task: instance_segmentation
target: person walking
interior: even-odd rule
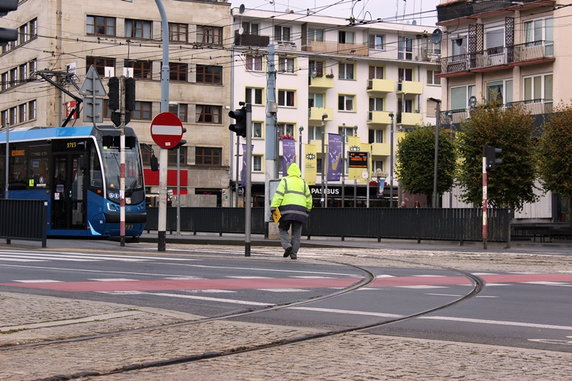
[[[287,170],[287,176],[282,178],[277,188],[271,203],[271,210],[274,215],[277,208],[281,216],[278,223],[279,232],[281,244],[284,250],[284,258],[290,256],[291,259],[297,259],[297,254],[299,249],[303,223],[307,220],[310,211],[312,207],[312,197],[308,186],[305,181],[301,178],[301,172],[299,166],[295,163],[291,163]],[[288,232],[291,227],[292,230],[290,239]]]

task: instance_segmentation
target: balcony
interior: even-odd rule
[[[479,72],[497,70],[509,67],[535,64],[554,61],[554,45],[553,41],[535,41],[522,44],[513,45],[508,47],[497,47],[474,53],[470,53],[441,58],[441,76],[452,76],[469,74],[472,72]]]
[[[421,113],[403,112],[397,114],[397,123],[402,124],[400,125],[411,126],[422,125],[423,121]]]
[[[317,121],[318,122],[322,122],[322,117],[325,113],[328,116],[323,120],[328,121],[334,120],[333,119],[333,110],[329,108],[315,107],[311,107],[309,110],[309,122],[315,125]]]
[[[241,34],[237,31],[235,31],[235,39],[234,44],[237,46],[248,46],[263,47],[267,47],[269,43],[269,36],[263,36],[245,33]]]
[[[345,55],[362,56],[369,56],[369,48],[367,44],[351,44],[334,42],[318,41],[309,41],[308,44],[302,47],[303,51],[320,53],[337,54]]]
[[[393,92],[396,87],[395,85],[395,81],[391,80],[383,79],[369,79],[368,82],[367,93],[389,93]]]
[[[389,112],[385,111],[369,111],[368,116],[368,122],[367,120],[368,125],[379,125],[377,124],[387,125],[391,124],[391,119],[389,115]]]
[[[423,83],[415,81],[402,81],[398,83],[397,92],[398,94],[413,95],[419,95],[423,93]]]
[[[332,75],[332,77],[322,76],[318,76],[314,77],[310,77],[309,82],[309,88],[313,90],[320,90],[329,89],[334,87],[334,79]]]
[[[390,144],[388,143],[372,143],[371,146],[371,152],[372,156],[389,156],[390,154]]]

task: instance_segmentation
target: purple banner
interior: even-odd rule
[[[283,138],[282,141],[283,156],[282,163],[282,172],[283,176],[286,176],[288,167],[294,162],[296,158],[295,145],[295,141],[290,138]]]
[[[328,160],[327,181],[338,181],[340,180],[342,165],[342,136],[339,134],[328,133]]]
[[[243,150],[242,159],[242,169],[240,173],[240,183],[242,187],[246,187],[246,144],[242,144],[242,152]],[[252,145],[252,149],[254,146],[255,145]]]

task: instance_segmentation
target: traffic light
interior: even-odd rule
[[[485,145],[484,150],[486,152],[484,152],[486,160],[486,165],[487,169],[491,169],[495,167],[496,165],[501,164],[502,164],[503,160],[498,156],[502,154],[502,149],[487,145]]]
[[[126,78],[125,81],[125,110],[128,111],[133,111],[135,108],[136,97],[135,94],[135,82],[134,78]]]
[[[18,40],[18,33],[17,29],[0,28],[0,46],[8,43],[9,42]],[[0,0],[0,17],[4,16],[9,12],[17,10],[18,6],[18,0]]]
[[[233,131],[239,136],[246,137],[247,128],[246,123],[246,119],[247,111],[245,105],[241,108],[233,111],[230,111],[228,115],[232,118],[235,119],[235,123],[230,125],[229,130]]]
[[[167,149],[169,150],[173,150],[185,145],[188,142],[184,139],[181,139],[178,144],[170,148]],[[182,129],[183,133],[184,134],[187,130],[187,129],[183,127]]]
[[[109,100],[108,105],[110,110],[115,111],[120,108],[120,104],[119,77],[110,77],[108,83],[108,94]]]

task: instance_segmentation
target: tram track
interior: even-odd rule
[[[479,277],[464,271],[449,268],[439,267],[439,268],[455,272],[469,279],[473,286],[468,293],[452,301],[418,312],[368,324],[307,334],[302,334],[292,337],[275,339],[268,342],[248,345],[239,345],[229,348],[173,357],[150,361],[128,363],[124,365],[117,366],[107,371],[94,371],[55,375],[37,379],[43,381],[53,381],[79,379],[87,376],[92,377],[121,374],[145,369],[166,367],[172,365],[190,363],[197,361],[274,348],[343,334],[368,330],[423,316],[449,307],[477,295],[483,289],[484,281]],[[228,320],[301,306],[336,297],[353,292],[368,286],[376,279],[374,274],[365,267],[328,260],[319,260],[319,262],[348,266],[358,270],[363,274],[362,278],[349,286],[332,293],[296,301],[259,308],[245,310],[203,318],[162,325],[84,336],[3,347],[0,350],[5,352],[37,347],[49,347],[53,345],[94,341],[106,338],[113,338],[146,332],[147,331],[166,330],[216,321]],[[409,262],[404,260],[400,262]],[[414,263],[418,265],[424,264]]]

